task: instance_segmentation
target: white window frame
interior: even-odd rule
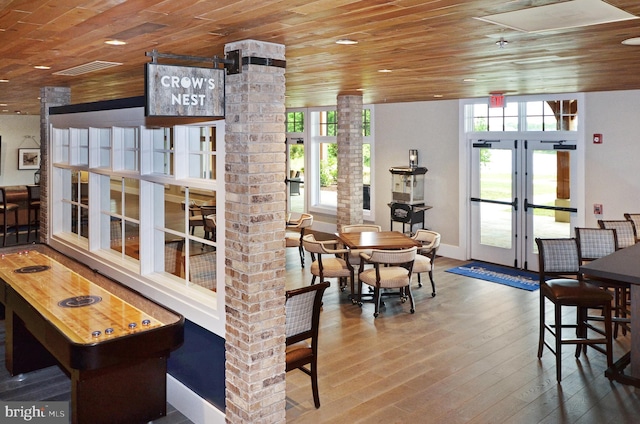
[[[319,131],[318,112],[337,110],[337,107],[322,107],[320,108],[312,108],[306,109],[305,120],[305,132],[307,136],[305,138],[305,188],[308,192],[307,196],[308,210],[313,213],[325,214],[335,216],[337,215],[337,206],[324,204],[320,203],[320,181],[319,176],[320,154],[320,144],[325,143],[337,143],[337,136],[323,136],[319,135]],[[363,105],[363,109],[370,109],[370,135],[363,138],[363,144],[370,144],[371,158],[370,173],[370,210],[363,209],[363,218],[368,221],[375,221],[375,119],[375,109],[374,105]],[[292,109],[286,111],[299,111],[299,109]]]
[[[198,238],[198,242],[216,246],[218,275],[215,294],[200,287],[191,288],[188,281],[160,272],[154,272],[154,258],[141,252],[139,260],[135,260],[113,250],[101,248],[100,237],[105,237],[105,232],[100,230],[100,199],[104,194],[100,182],[101,178],[130,178],[139,180],[139,234],[141,246],[153,243],[154,230],[157,226],[155,219],[157,207],[164,209],[164,187],[168,184],[184,187],[187,197],[189,190],[216,192],[217,224],[224,229],[224,207],[225,199],[224,176],[224,120],[204,122],[174,127],[174,137],[182,137],[177,133],[189,133],[188,128],[195,126],[202,127],[215,126],[217,139],[215,157],[216,179],[188,178],[188,160],[181,164],[180,157],[188,159],[188,143],[174,140],[176,175],[162,175],[150,172],[153,152],[151,128],[144,127],[144,110],[140,107],[133,115],[137,117],[130,122],[116,119],[112,121],[101,117],[99,112],[83,113],[80,121],[77,116],[51,115],[51,139],[48,146],[54,154],[53,160],[48,163],[51,189],[50,200],[50,231],[48,242],[51,246],[101,272],[177,312],[182,314],[191,321],[223,337],[225,333],[224,231],[218,231],[216,243]],[[89,175],[89,239],[64,230],[64,212],[63,195],[70,182],[65,176],[75,170],[87,171]],[[89,166],[69,163],[74,147],[68,135],[70,128],[87,128],[89,135]],[[138,148],[133,157],[137,169],[133,171],[130,160],[127,166],[122,166],[125,160],[118,155],[131,153],[129,149],[121,149],[116,128],[135,128],[139,131]],[[105,144],[100,128],[111,130],[111,163],[109,167],[101,166],[100,156],[106,154]],[[188,240],[190,236],[187,221],[185,231]],[[57,141],[62,139],[63,145],[58,147]]]

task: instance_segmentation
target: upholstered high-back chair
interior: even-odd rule
[[[579,271],[581,261],[577,242],[575,238],[558,239],[544,239],[536,238],[539,255],[540,311],[538,358],[541,358],[545,345],[556,356],[556,371],[557,381],[561,382],[561,370],[562,346],[566,344],[576,344],[576,359],[587,345],[605,354],[608,368],[613,364],[612,355],[612,334],[611,309],[612,295],[598,287],[583,281]],[[589,308],[603,309],[604,330],[592,325],[589,321],[587,312]],[[567,306],[576,307],[576,324],[563,324],[561,308]],[[546,300],[551,301],[554,305],[554,324],[546,323]],[[568,328],[576,329],[575,337],[563,337],[563,330]],[[548,344],[545,338],[547,332],[554,337],[554,345]],[[595,334],[594,338],[588,335]],[[558,278],[547,278],[554,276]]]
[[[636,235],[636,242],[640,241],[640,213],[624,213],[624,216],[626,220],[631,221],[634,225],[634,227]]]
[[[315,407],[319,408],[320,404],[317,374],[318,344],[319,324],[323,293],[329,285],[328,281],[286,292],[285,310],[286,356],[286,372],[298,369],[310,376]]]
[[[418,286],[422,288],[421,277],[421,273],[428,272],[432,288],[432,298],[436,295],[435,283],[433,277],[434,266],[437,250],[440,245],[441,235],[434,231],[422,229],[418,229],[412,237],[413,239],[422,243],[422,245],[418,250],[418,254],[415,259],[413,269],[413,273],[418,274]]]
[[[0,211],[3,215],[3,246],[6,246],[7,236],[10,229],[12,228],[15,230],[16,238],[16,243],[20,242],[19,241],[18,220],[18,215],[19,205],[14,203],[8,203],[7,201],[5,188],[0,186]],[[10,226],[8,218],[9,213],[13,215],[13,222]]]
[[[635,229],[633,222],[626,220],[598,220],[598,224],[600,228],[615,229],[617,238],[618,248],[625,248],[631,246],[635,244],[637,239]]]
[[[400,289],[400,297],[403,304],[408,296],[411,307],[410,312],[415,313],[415,306],[413,297],[411,291],[411,284],[412,270],[417,251],[417,247],[413,247],[408,249],[394,250],[386,250],[372,249],[371,254],[361,253],[361,263],[359,271],[359,304],[362,305],[362,284],[364,283],[374,288],[374,300],[375,306],[374,317],[378,317],[380,305],[381,291],[383,289],[395,288]],[[364,269],[364,264],[372,264],[373,268]]]
[[[305,264],[304,255],[304,251],[302,242],[302,238],[304,237],[306,229],[310,228],[313,223],[313,215],[305,213],[303,213],[297,220],[288,222],[287,225],[287,231],[285,235],[286,247],[290,247],[297,248],[300,256],[301,265],[304,269]]]
[[[348,260],[348,249],[334,249],[338,244],[337,240],[320,241],[316,240],[313,234],[306,234],[302,240],[304,249],[311,254],[312,263],[310,270],[313,277],[311,284],[315,284],[316,278],[319,278],[320,282],[324,282],[325,278],[338,278],[342,292],[346,287],[346,280],[350,279],[351,295],[354,299],[354,269],[350,264]]]

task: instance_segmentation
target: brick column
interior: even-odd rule
[[[241,55],[249,65],[242,65],[242,73],[226,76],[226,132],[225,143],[226,225],[225,230],[226,265],[225,269],[226,341],[226,421],[232,423],[282,423],[286,422],[285,405],[285,319],[284,315],[285,273],[285,228],[286,188],[284,183],[286,166],[285,143],[285,68],[274,63],[284,60],[285,49],[283,45],[251,40],[245,40],[225,45],[225,52],[241,49]]]
[[[49,237],[48,218],[48,195],[49,181],[48,168],[50,159],[49,152],[49,141],[50,137],[49,126],[49,107],[60,106],[70,104],[71,100],[71,92],[69,87],[41,87],[40,137],[41,161],[40,168],[41,176],[40,180],[41,192],[41,197],[39,235],[39,241],[46,243]]]
[[[337,201],[337,226],[339,231],[345,225],[363,223],[363,157],[362,150],[363,146],[362,123],[363,103],[361,95],[339,95],[337,99],[338,127],[337,137],[338,151],[338,178]]]

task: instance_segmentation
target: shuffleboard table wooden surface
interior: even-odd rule
[[[161,306],[133,291],[44,245],[31,245],[0,250],[0,301],[5,306],[6,326],[6,367],[13,376],[56,364],[62,366],[70,376],[72,384],[72,423],[145,423],[166,414],[166,363],[170,353],[183,343],[184,317]]]

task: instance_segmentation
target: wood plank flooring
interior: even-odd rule
[[[373,318],[373,305],[365,303],[362,308],[352,304],[345,293],[339,292],[336,282],[325,292],[320,334],[319,379],[321,408],[314,409],[309,377],[298,371],[287,372],[287,423],[555,423],[636,423],[640,416],[640,399],[633,388],[609,381],[604,377],[605,357],[593,350],[576,362],[570,345],[563,353],[563,382],[556,385],[554,356],[546,350],[541,361],[536,358],[538,326],[538,292],[530,292],[444,272],[462,262],[445,258],[437,258],[435,274],[437,296],[432,298],[427,275],[423,276],[424,287],[413,290],[416,301],[416,314],[410,314],[408,303],[402,304],[390,297],[377,320]],[[54,367],[11,378],[4,367],[4,322],[0,321],[0,400],[70,400],[70,380],[59,368]],[[287,249],[287,289],[310,284],[310,256],[306,257],[307,268],[301,269],[297,249]],[[168,416],[153,422],[159,424],[180,424],[191,422],[168,404]],[[629,348],[629,337],[620,337],[615,344],[615,358]]]
[[[414,284],[413,293],[416,299],[416,314],[409,314],[409,303],[401,304],[397,298],[388,298],[378,318],[373,318],[373,304],[352,305],[346,294],[339,292],[335,280],[325,294],[321,321],[318,370],[321,408],[314,409],[309,377],[298,370],[287,373],[287,423],[505,423],[634,423],[640,421],[640,398],[633,388],[609,381],[604,376],[606,357],[593,350],[576,361],[573,346],[566,346],[563,352],[563,379],[561,385],[555,382],[555,357],[547,350],[538,361],[537,350],[539,294],[444,272],[449,268],[465,263],[447,258],[437,258],[435,276],[437,295],[432,298],[427,274],[423,275],[423,289]],[[307,267],[302,269],[295,249],[287,249],[287,289],[309,284],[311,279],[309,269],[311,261],[307,254]],[[629,347],[629,336],[616,340],[614,358],[621,356]],[[565,314],[569,320],[574,314],[568,309]]]

